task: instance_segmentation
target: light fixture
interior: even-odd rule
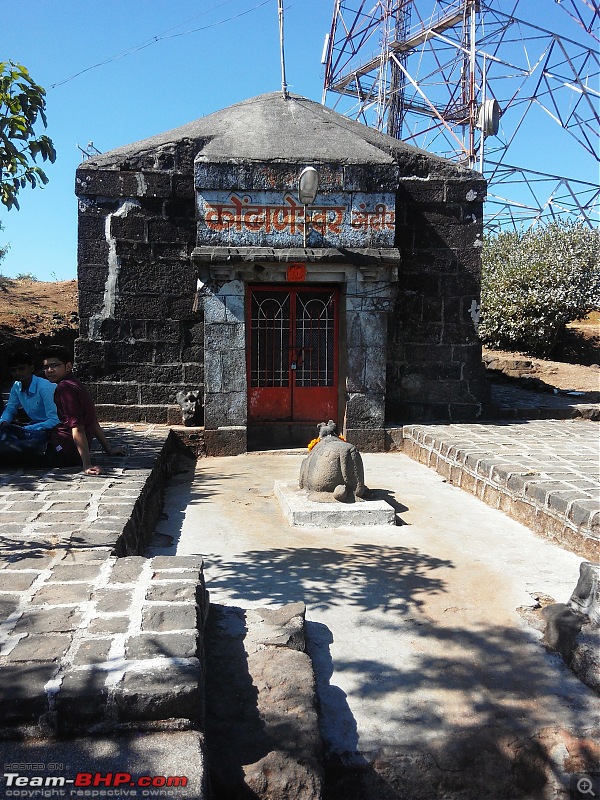
[[[317,171],[314,167],[308,166],[301,171],[299,178],[299,196],[300,202],[304,205],[309,205],[313,203],[317,195],[319,180],[319,176]]]
[[[309,214],[307,207],[314,202],[317,194],[319,182],[319,176],[317,171],[313,166],[308,166],[303,169],[299,177],[299,197],[300,201],[304,206],[303,247],[307,248],[307,225],[310,221]]]

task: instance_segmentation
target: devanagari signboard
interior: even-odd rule
[[[395,199],[392,193],[342,193],[319,196],[306,210],[294,194],[263,191],[243,192],[231,192],[202,190],[198,194],[198,245],[227,246],[302,247],[305,225],[308,247],[392,247],[394,242],[395,220]]]

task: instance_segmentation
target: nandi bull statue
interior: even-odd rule
[[[352,502],[355,497],[363,497],[367,491],[364,481],[364,470],[361,455],[357,448],[338,437],[336,424],[330,420],[318,425],[319,434],[318,441],[301,464],[299,487],[310,492],[332,494],[334,499],[343,502]]]

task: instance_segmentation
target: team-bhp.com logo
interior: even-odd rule
[[[7,798],[12,797],[40,798],[47,797],[94,797],[98,798],[115,797],[150,797],[177,796],[172,790],[187,787],[188,780],[186,776],[154,776],[144,775],[136,777],[126,772],[110,772],[104,773],[78,772],[73,779],[62,775],[24,775],[19,772],[4,772],[5,794]]]

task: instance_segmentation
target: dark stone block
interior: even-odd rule
[[[186,347],[182,349],[181,354],[181,358],[182,362],[193,363],[202,363],[204,359],[204,348],[200,346],[194,346],[192,347]]]
[[[80,268],[84,265],[100,265],[107,269],[105,264],[108,256],[109,248],[106,239],[86,239],[81,236],[78,240],[78,264]]]
[[[97,314],[102,310],[104,303],[103,293],[96,292],[80,291],[79,294],[79,312],[80,318],[88,318],[95,314]]]
[[[444,283],[444,295],[450,297],[462,297],[469,298],[469,306],[471,299],[479,300],[480,290],[480,282],[478,276],[461,270],[460,274],[446,276]]]
[[[145,197],[152,197],[169,198],[172,192],[171,181],[171,175],[167,172],[142,172],[140,183],[143,188],[141,194]]]
[[[85,292],[104,295],[104,293],[108,271],[106,264],[89,264],[83,265],[79,261],[78,274],[78,290]]]
[[[185,346],[193,346],[204,347],[204,323],[203,322],[186,322],[183,324],[184,338],[184,342]]]
[[[179,321],[171,320],[147,320],[145,327],[145,338],[157,342],[169,342],[173,343],[179,341],[182,335],[182,326]]]
[[[94,240],[106,242],[106,220],[107,214],[97,208],[91,207],[79,212],[78,227],[78,241],[90,241]]]
[[[148,221],[148,240],[151,242],[165,243],[170,242],[195,244],[195,237],[196,233],[195,226],[195,221],[190,220],[188,224],[174,224],[173,222],[163,219],[153,219]]]
[[[75,188],[75,192],[78,197],[97,196],[114,197],[118,197],[122,194],[121,189],[120,173],[116,170],[105,170],[80,168],[76,170]]]
[[[185,174],[175,173],[172,177],[172,194],[174,197],[181,198],[195,199],[195,193],[192,174]]]
[[[19,664],[17,665],[1,665],[0,670],[0,706],[4,723],[13,722],[32,722],[48,711],[48,703],[44,686],[53,676],[56,671],[56,665],[50,664]]]
[[[90,382],[87,385],[93,398],[96,403],[107,404],[132,405],[142,402],[139,395],[139,387],[137,383],[129,382]]]
[[[354,428],[345,430],[346,439],[349,443],[353,444],[362,452],[384,452],[386,448],[386,436],[384,428],[368,429],[358,429]]]
[[[142,320],[147,319],[162,319],[170,316],[167,312],[165,298],[159,295],[144,294],[140,294],[136,296],[132,295],[124,296],[118,295],[116,303],[116,316],[128,319]]]
[[[202,680],[202,671],[199,663],[174,664],[167,670],[151,669],[127,672],[124,677],[122,687],[115,695],[120,721],[142,720],[185,719],[202,720],[204,715],[201,686]]]
[[[175,384],[169,383],[147,384],[142,384],[139,386],[140,402],[143,405],[177,405],[176,395],[180,391],[190,390],[190,386],[180,382]],[[181,420],[181,413],[179,408],[179,423]]]
[[[204,438],[207,455],[219,456],[232,455],[238,455],[247,452],[247,429],[245,428],[224,428],[217,430],[204,430]]]
[[[453,203],[467,203],[472,205],[481,207],[487,192],[487,184],[485,180],[469,179],[456,181],[448,180],[446,186],[445,201]]]
[[[124,240],[144,241],[146,238],[146,227],[148,223],[144,217],[131,211],[125,216],[113,216],[111,220],[110,227],[111,236],[117,239]]]
[[[170,200],[165,203],[164,210],[165,215],[169,218],[195,220],[196,216],[196,209],[195,198],[186,200],[178,198],[179,199]]]
[[[201,364],[183,364],[183,381],[186,386],[202,386],[204,383],[204,366]]]
[[[74,354],[76,365],[92,362],[101,362],[105,360],[106,356],[106,346],[103,341],[91,340],[80,338],[75,341],[74,348]]]
[[[168,262],[174,266],[181,264],[189,264],[189,260],[192,248],[192,243],[163,243],[155,242],[151,245],[152,251],[152,260]],[[194,275],[194,287],[197,282]]]
[[[441,342],[445,344],[474,344],[478,343],[477,333],[472,323],[467,324],[444,323]]]
[[[444,203],[446,192],[446,182],[442,180],[414,181],[404,178],[400,182],[397,192],[397,196],[399,203],[409,206],[421,204]]]
[[[141,241],[128,241],[119,239],[116,243],[116,254],[124,261],[135,264],[140,264],[145,265],[151,262],[152,258],[152,247],[149,243]]]
[[[124,381],[137,381],[141,383],[182,383],[182,365],[151,365],[140,363],[106,363],[104,366],[103,375],[105,379]]]
[[[159,364],[178,362],[182,361],[181,345],[177,343],[161,343],[157,342],[154,346],[153,362]]]
[[[133,343],[123,342],[107,342],[105,348],[105,359],[111,362],[124,363],[152,363],[154,360],[154,343],[147,341],[137,341]]]

